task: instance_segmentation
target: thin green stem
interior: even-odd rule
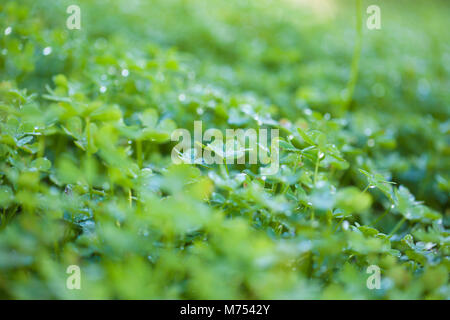
[[[374,226],[382,219],[390,212],[391,207],[390,206],[387,210],[373,222],[372,221],[371,225]]]
[[[39,150],[37,155],[39,159],[45,155],[45,136],[42,132],[42,134],[39,138]]]
[[[318,150],[317,158],[315,166],[314,179],[314,186],[316,186],[317,179],[319,166],[320,160],[320,150]]]
[[[129,193],[128,198],[130,207],[132,207],[132,191],[130,187],[129,189]]]
[[[358,78],[359,66],[362,48],[362,0],[356,0],[356,32],[357,32],[355,45],[352,60],[350,77],[346,87],[347,96],[344,102],[344,111],[348,110],[353,99],[355,89]]]
[[[345,218],[346,217],[342,217],[337,225],[334,230],[334,232],[336,232],[343,222]]]
[[[91,157],[91,137],[90,122],[90,118],[88,117],[87,116],[85,120],[86,122],[86,134],[87,143],[86,145],[87,157],[88,163]],[[92,200],[92,187],[89,183],[88,187],[89,189],[89,199]]]
[[[88,117],[85,119],[86,123],[86,130],[87,148],[87,153],[88,157],[90,157],[91,149],[91,140],[90,123],[90,118]]]
[[[406,220],[406,217],[403,217],[396,225],[391,232],[390,232],[388,236],[389,238],[393,236],[400,228]]]
[[[138,166],[141,169],[143,165],[142,152],[142,140],[138,139],[136,141],[136,154]]]
[[[228,167],[226,161],[225,161],[224,165],[226,172],[228,176],[230,175],[229,172]]]

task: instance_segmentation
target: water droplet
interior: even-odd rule
[[[308,108],[304,110],[304,113],[307,115],[312,115],[312,110]]]
[[[196,114],[202,115],[204,112],[203,108],[197,108],[196,112],[198,113]]]
[[[349,226],[349,222],[345,220],[344,219],[342,226],[342,227],[344,230],[348,230]]]
[[[184,94],[180,94],[178,97],[178,98],[180,102],[184,102],[186,100],[186,96]]]
[[[123,69],[121,73],[122,76],[124,77],[128,77],[129,73],[130,72],[126,69]]]
[[[7,27],[4,32],[5,36],[9,35],[9,33],[10,35],[12,31],[12,27]]]
[[[324,157],[324,153],[323,152],[319,152],[319,159],[322,159]]]
[[[368,187],[371,189],[373,189],[377,187],[373,185],[372,185]]]
[[[395,208],[395,205],[393,203],[391,206],[391,209]]]
[[[295,137],[293,135],[289,135],[288,138],[290,140],[291,140]]]
[[[103,93],[104,93],[108,90],[107,89],[105,86],[101,86],[100,88],[100,92]]]
[[[43,49],[43,55],[47,56],[48,55],[52,53],[52,49],[51,47],[47,47]]]
[[[262,176],[261,178],[264,182],[266,180],[266,176]]]

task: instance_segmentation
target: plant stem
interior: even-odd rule
[[[229,172],[227,164],[225,162],[224,166],[225,164],[225,169],[228,176],[229,176]]]
[[[335,228],[333,232],[336,232],[343,222],[345,218],[346,217],[342,217],[339,222]]]
[[[141,170],[143,164],[142,153],[142,141],[139,139],[137,139],[136,142],[136,153],[138,166]]]
[[[90,146],[91,139],[90,124],[90,118],[88,117],[85,119],[86,123],[86,129],[87,149],[87,154],[89,158],[90,156],[91,149]]]
[[[86,117],[85,122],[86,120],[86,135],[87,143],[86,145],[87,159],[89,163],[91,156],[91,140],[90,121],[90,117]],[[92,200],[92,187],[88,182],[89,194],[89,199]]]
[[[374,226],[383,218],[390,212],[391,207],[390,206],[387,210],[373,222],[372,221],[371,225]]]
[[[318,150],[317,158],[315,166],[314,179],[314,186],[316,186],[318,171],[320,159],[320,150]]]
[[[365,193],[371,185],[369,183],[364,190],[363,189],[362,193]]]
[[[132,207],[132,192],[130,187],[129,190],[129,197],[128,198],[130,207]]]
[[[403,224],[406,220],[406,217],[403,217],[396,225],[393,229],[388,236],[389,238],[393,236]]]
[[[285,194],[288,190],[290,186],[288,183],[285,185],[285,187],[282,192],[282,194]]]
[[[43,133],[39,138],[39,150],[37,155],[39,159],[40,158],[43,157],[45,153],[45,136]]]
[[[346,90],[347,96],[344,102],[344,111],[348,110],[352,101],[356,85],[358,79],[359,63],[361,54],[362,46],[362,0],[356,0],[356,32],[357,32],[355,45],[352,60],[350,78],[347,84]]]

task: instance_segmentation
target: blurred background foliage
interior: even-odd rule
[[[87,1],[3,0],[0,9],[0,298],[83,299],[394,299],[449,299],[449,165],[450,37],[446,28],[450,6],[447,1],[362,1],[362,50],[354,98],[349,100],[347,89],[357,34],[355,25],[357,1],[249,0],[161,0]],[[176,128],[193,129],[193,120],[202,120],[206,128],[279,128],[281,133],[281,168],[278,175],[263,177],[260,165],[172,165],[170,155],[174,145],[169,134]],[[373,3],[381,7],[382,30],[367,31],[365,9]],[[82,290],[66,289],[66,268],[73,264],[81,266]],[[73,3],[81,6],[81,30],[66,29],[67,7]],[[366,268],[377,264],[382,270],[381,290],[368,290]]]

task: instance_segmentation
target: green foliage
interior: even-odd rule
[[[312,11],[295,1],[233,0],[78,1],[82,14],[82,30],[65,29],[66,9],[72,1],[8,0],[0,3],[0,298],[95,299],[99,298],[212,299],[379,299],[424,298],[449,299],[449,136],[450,38],[442,30],[448,19],[449,3],[437,0],[434,7],[420,1],[381,2],[384,23],[381,31],[362,30],[362,51],[359,63],[351,62],[355,43],[355,2],[330,2],[329,10]],[[201,120],[210,128],[276,128],[280,130],[280,171],[274,176],[262,176],[260,165],[173,165],[170,157],[174,144],[169,138],[175,128],[193,129],[193,120]],[[66,290],[66,267],[75,264],[82,268],[82,290]],[[377,264],[382,270],[382,289],[368,290],[366,267]],[[350,81],[352,94],[344,90]]]

